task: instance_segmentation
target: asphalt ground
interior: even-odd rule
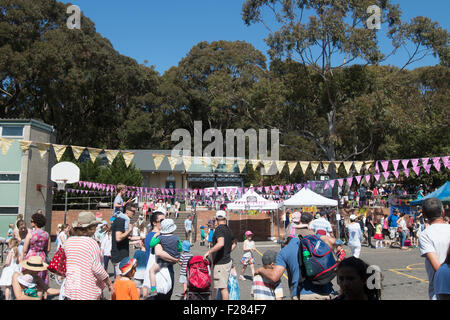
[[[425,269],[424,258],[420,257],[419,249],[415,248],[411,248],[407,250],[402,250],[395,248],[374,249],[362,246],[360,258],[370,265],[376,265],[381,269],[382,277],[382,300],[428,300],[428,279]],[[255,262],[255,269],[262,267],[262,256],[266,250],[273,250],[277,252],[280,250],[280,245],[276,243],[268,241],[260,241],[256,243],[257,254],[254,258]],[[246,268],[245,275],[246,280],[239,280],[240,294],[241,300],[253,300],[250,294],[252,281],[250,266]],[[171,300],[180,300],[183,293],[183,288],[179,281],[179,266],[175,264],[175,286]],[[240,262],[243,252],[243,243],[239,242],[236,248],[231,254],[233,261],[238,273],[240,273],[242,266]],[[194,255],[203,255],[208,250],[208,246],[200,246],[198,242],[192,246],[191,251]],[[282,278],[282,282],[285,299],[289,299],[289,291],[286,273]],[[113,277],[113,269],[110,262],[107,272]],[[346,252],[346,257],[350,257],[351,253],[347,246],[343,245]],[[336,291],[340,291],[335,278],[333,281],[333,286]],[[50,280],[50,286],[54,288],[58,288],[57,284],[54,280]],[[110,298],[109,292],[105,288],[104,295],[106,299]],[[130,255],[134,255],[134,248],[130,248]],[[58,297],[48,297],[53,300],[58,299]],[[53,251],[50,256],[54,255],[54,249]]]

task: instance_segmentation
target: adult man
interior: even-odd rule
[[[355,214],[350,216],[350,221],[351,223],[347,225],[348,241],[348,245],[354,257],[359,258],[361,249],[361,244],[363,237],[363,235],[360,224],[356,222],[357,218]]]
[[[398,209],[394,209],[392,214],[388,217],[389,230],[390,234],[390,239],[392,240],[396,238],[396,234],[398,225],[397,226],[397,221],[399,218],[399,211]]]
[[[190,240],[189,241],[192,245],[192,216],[190,215],[188,215],[187,219],[184,221],[185,231],[186,240]]]
[[[271,269],[260,268],[255,271],[255,275],[260,275],[274,283],[278,282],[281,278],[285,270],[287,269],[291,300],[329,300],[333,289],[331,283],[321,286],[313,285],[310,280],[305,280],[300,284],[301,290],[299,291],[299,281],[301,273],[300,266],[298,260],[298,254],[300,242],[300,238],[288,238],[287,244],[280,251],[277,256],[275,266]],[[313,218],[311,213],[303,213],[301,216],[301,223],[306,225],[310,224]],[[332,248],[335,244],[335,239],[328,236],[320,236],[320,240],[323,241]],[[299,235],[303,237],[314,234],[314,232],[307,226],[299,231]]]
[[[129,256],[129,240],[135,241],[140,239],[140,237],[134,238],[129,236],[133,230],[134,224],[129,224],[128,230],[125,227],[125,219],[118,216],[113,222],[111,226],[112,232],[111,261],[114,267],[115,275],[120,275],[119,265],[122,259]],[[130,219],[133,218],[136,210],[136,205],[133,203],[128,203],[125,207],[125,214],[129,220]]]
[[[118,192],[115,198],[113,208],[113,214],[116,218],[119,213],[119,212],[123,212],[123,207],[125,206],[133,200],[131,199],[130,199],[125,202],[123,200],[123,196],[125,195],[126,191],[126,186],[122,184],[119,183],[116,187],[117,192]]]
[[[325,211],[320,211],[319,214],[319,218],[311,222],[309,229],[314,230],[314,233],[322,235],[326,235],[334,237],[332,228],[330,222],[325,219],[326,213]]]
[[[205,253],[204,258],[205,258],[212,254],[214,287],[220,291],[223,300],[229,300],[229,294],[227,286],[232,264],[231,257],[231,252],[235,249],[236,245],[233,234],[227,223],[226,212],[222,210],[217,211],[215,216],[218,226],[214,231],[213,238],[213,247]]]
[[[429,225],[421,234],[419,240],[419,248],[422,257],[425,257],[425,267],[428,275],[429,283],[429,297],[432,301],[437,299],[434,288],[433,281],[434,275],[444,261],[445,261],[450,241],[450,225],[445,222],[444,219],[445,212],[441,201],[436,198],[430,198],[423,201],[422,208],[424,217]]]

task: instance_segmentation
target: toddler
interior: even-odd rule
[[[138,290],[136,284],[132,279],[136,271],[137,261],[129,257],[124,257],[119,265],[120,273],[121,276],[114,281],[114,293],[111,300],[139,300],[139,295]]]
[[[184,291],[184,295],[186,298],[187,284],[187,265],[189,261],[193,256],[193,255],[190,251],[191,243],[187,240],[186,240],[181,243],[182,248],[182,252],[179,259],[180,269],[180,273],[179,282],[183,284]]]

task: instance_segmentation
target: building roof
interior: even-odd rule
[[[33,119],[14,119],[0,118],[0,125],[29,125],[33,127],[36,127],[45,130],[49,132],[56,132],[55,128],[52,126],[40,121]]]
[[[172,154],[172,150],[126,150],[135,153],[134,157],[132,161],[139,170],[144,171],[167,172],[185,172],[186,168],[180,159],[172,171],[169,161],[166,156],[161,163],[157,170],[153,159],[153,155],[160,154],[169,156]],[[220,164],[216,170],[212,170],[211,164],[207,164],[206,168],[198,159],[194,158],[194,160],[189,169],[188,167],[187,173],[210,173],[214,172],[219,173],[232,173],[239,174],[240,172],[236,162],[229,172],[228,172],[224,163]]]

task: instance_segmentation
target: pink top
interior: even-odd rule
[[[99,246],[95,240],[89,237],[81,236],[70,237],[64,244],[64,248],[66,256],[66,274],[65,291],[64,295],[71,300],[96,300],[100,299],[102,292],[105,287],[104,281],[108,276],[101,262],[101,254]]]

